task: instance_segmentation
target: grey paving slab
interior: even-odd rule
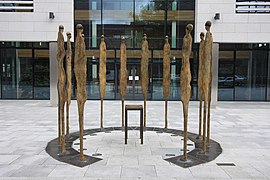
[[[104,160],[97,163],[96,165],[103,166],[113,166],[117,167],[122,166],[147,166],[149,161],[153,162],[156,172],[156,177],[151,177],[152,179],[185,179],[185,172],[188,179],[226,179],[230,178],[235,179],[270,179],[270,156],[269,152],[270,144],[270,120],[270,102],[219,102],[217,108],[212,109],[211,134],[211,138],[220,143],[223,149],[223,153],[216,159],[209,163],[195,167],[197,169],[189,168],[183,173],[181,168],[166,164],[163,164],[160,158],[161,151],[151,149],[151,155],[159,158],[146,158],[130,154],[134,158],[133,163],[125,163],[120,157],[109,160],[109,156]],[[64,164],[59,163],[50,158],[47,153],[43,150],[47,142],[57,137],[57,107],[49,107],[49,101],[12,101],[0,100],[0,173],[1,179],[5,178],[14,179],[40,179],[40,177],[35,178],[33,174],[26,178],[20,177],[5,177],[12,175],[17,170],[24,166],[57,166],[48,176],[42,179],[100,179],[97,177],[85,177],[81,175],[87,172],[88,169],[74,169]],[[169,148],[171,142],[178,143],[180,137],[171,137],[162,143],[157,138],[164,135],[149,132],[145,133],[145,138],[144,145],[140,144],[139,136],[138,132],[130,133],[130,137],[127,147],[160,148]],[[114,139],[110,141],[110,134],[106,134],[100,139],[94,142],[95,138],[90,139],[89,144],[85,143],[87,149],[94,151],[100,147],[109,149],[102,151],[112,154],[113,148],[125,148],[122,134],[114,134]],[[121,101],[105,101],[104,106],[104,123],[105,127],[112,126],[121,126]],[[164,102],[152,101],[147,103],[147,126],[164,127]],[[85,129],[95,128],[99,127],[99,115],[100,101],[87,101],[85,111]],[[169,103],[169,113],[168,118],[170,128],[183,130],[183,115],[181,102],[173,101]],[[198,102],[191,101],[189,109],[189,132],[198,133]],[[72,101],[70,109],[70,129],[72,133],[78,131],[78,122],[76,101]],[[130,124],[139,125],[139,116],[137,112],[129,116]],[[230,167],[217,167],[216,162],[232,162],[236,164],[236,168]],[[137,175],[136,177],[126,177],[114,178],[129,180],[138,179]],[[126,104],[142,104],[142,101],[127,101]],[[124,156],[125,149],[124,150],[117,156]],[[182,145],[180,141],[178,149],[182,149]],[[110,179],[110,177],[102,177],[101,179]],[[168,167],[167,171],[163,168],[158,167]],[[168,178],[174,173],[175,177]],[[149,179],[150,177],[143,178],[140,179]],[[10,155],[5,157],[1,155]],[[194,177],[190,176],[191,172]],[[75,176],[73,172],[77,172]],[[71,177],[78,176],[79,173],[80,177]]]
[[[157,177],[156,170],[155,171],[155,166],[123,166],[122,169],[121,177],[124,178],[134,177],[141,178],[150,178]]]
[[[69,165],[57,165],[53,171],[47,176],[52,177],[71,177],[75,178],[80,177],[84,177],[85,174],[88,168],[89,167],[84,167],[82,168]]]
[[[155,168],[156,168],[157,176],[165,179],[168,177],[169,178],[171,178],[184,177],[188,179],[192,179],[193,177],[189,169],[185,169],[178,166],[172,165],[174,166],[162,166],[156,165]]]
[[[0,155],[0,165],[6,164],[10,164],[11,163],[20,157],[20,155]]]
[[[51,166],[39,165],[33,165],[29,166],[24,166],[14,172],[11,176],[14,177],[46,177],[52,172],[55,167],[56,166],[49,165]]]
[[[96,165],[91,165],[93,166],[89,166],[88,169],[85,174],[85,177],[90,177],[107,178],[107,177],[114,178],[120,178],[122,167],[120,166],[104,165],[106,166]]]

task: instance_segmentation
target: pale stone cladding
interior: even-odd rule
[[[195,42],[199,44],[200,38],[200,32],[204,31],[204,23],[208,20],[212,21],[212,29],[214,41],[220,43],[270,43],[270,13],[257,13],[259,14],[246,13],[244,14],[236,13],[236,0],[196,0],[195,11]],[[215,13],[220,13],[220,20],[214,20]]]
[[[39,42],[37,41],[43,42],[56,41],[57,37],[58,27],[61,23],[65,28],[65,32],[70,31],[74,37],[73,33],[74,29],[74,9],[73,0],[34,0],[33,4],[34,6],[34,12],[0,12],[0,41],[4,41]],[[49,12],[53,12],[55,16],[54,20],[49,18]]]

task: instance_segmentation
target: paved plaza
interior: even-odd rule
[[[181,153],[182,144],[181,137],[176,137],[169,134],[160,134],[153,132],[145,132],[145,143],[140,146],[139,131],[129,131],[128,145],[124,145],[124,132],[116,131],[109,133],[99,133],[95,136],[89,136],[85,141],[85,152],[89,155],[101,152],[103,160],[84,168],[77,167],[57,161],[48,155],[45,150],[47,143],[57,137],[57,107],[50,107],[49,101],[19,101],[1,100],[0,106],[0,179],[68,179],[115,180],[119,179],[128,180],[170,180],[193,179],[270,179],[270,102],[219,102],[217,107],[212,109],[211,138],[221,144],[223,151],[214,161],[188,168],[183,168],[163,160],[165,153],[174,154]],[[104,127],[121,127],[121,101],[104,101]],[[147,127],[164,127],[164,102],[158,101],[147,102]],[[85,129],[99,128],[100,101],[87,101],[85,108]],[[178,101],[170,101],[169,106],[169,129],[183,130],[183,123],[182,104]],[[198,102],[190,102],[188,132],[198,133]],[[70,132],[78,132],[77,107],[76,101],[72,101],[70,109]],[[129,126],[139,126],[139,112],[129,112]],[[220,166],[216,163],[234,163],[236,166]],[[143,104],[143,101],[127,101],[126,104]],[[77,142],[74,142],[73,148],[78,151]]]

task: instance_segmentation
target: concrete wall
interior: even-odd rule
[[[270,14],[243,14],[235,13],[235,6],[236,0],[196,0],[196,4],[195,23],[196,23],[195,30],[195,42],[199,42],[200,38],[199,36],[200,32],[204,31],[204,23],[208,20],[212,21],[212,27],[213,37],[215,42],[224,43],[265,43],[270,42]],[[220,13],[220,20],[214,20],[214,16],[216,12]]]
[[[0,41],[56,41],[57,37],[58,26],[61,24],[65,26],[65,30],[73,33],[74,21],[74,9],[73,0],[34,0],[34,12],[0,12]],[[52,19],[49,19],[49,12],[54,12],[56,18]]]

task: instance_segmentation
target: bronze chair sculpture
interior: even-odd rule
[[[64,108],[66,100],[66,76],[65,71],[63,66],[65,54],[64,41],[63,33],[64,29],[64,26],[60,25],[59,28],[58,36],[57,41],[57,47],[58,45],[57,51],[58,71],[58,81],[57,85],[58,91],[58,129],[59,141],[57,142],[61,143],[61,152],[64,153],[66,152],[65,143],[65,127]],[[61,141],[60,139],[61,136]]]
[[[168,41],[168,36],[166,36],[164,47],[163,58],[163,96],[165,100],[165,128],[169,127],[168,126],[168,108],[167,110],[168,104],[168,98],[170,94],[170,45]]]
[[[80,160],[85,162],[86,158],[83,153],[83,142],[84,122],[84,108],[87,97],[86,96],[86,65],[87,61],[86,54],[84,38],[83,33],[83,27],[81,24],[77,24],[76,28],[77,30],[77,35],[75,45],[75,53],[74,66],[74,70],[76,78],[77,86],[76,92],[78,108],[79,116],[80,139]]]
[[[190,64],[189,59],[191,54],[192,48],[192,39],[191,34],[190,34],[193,29],[193,25],[192,24],[188,24],[186,27],[186,34],[183,39],[182,56],[182,64],[180,78],[180,84],[181,100],[183,105],[184,119],[184,161],[188,160],[187,159],[187,133],[188,115],[188,107],[191,96],[191,87],[190,85],[191,79]]]
[[[144,99],[144,127],[146,127],[146,102],[148,91],[149,78],[148,71],[149,51],[148,47],[148,43],[146,34],[144,34],[142,45],[142,49],[141,54],[142,52],[141,59],[141,79],[142,91]]]
[[[120,93],[122,101],[122,127],[124,127],[124,111],[125,113],[124,106],[124,101],[126,93],[127,83],[126,65],[127,58],[126,55],[126,51],[125,38],[123,37],[121,41],[120,50],[120,61],[121,65],[120,70]]]
[[[71,65],[72,59],[72,53],[71,40],[70,42],[71,37],[71,33],[69,32],[66,33],[67,37],[67,42],[66,59],[66,76],[67,80],[66,87],[67,94],[66,111],[66,134],[69,134],[69,107],[71,103],[72,89],[72,69]]]
[[[100,58],[99,65],[100,63],[99,70],[99,75],[100,87],[100,91],[101,109],[100,126],[102,129],[103,127],[103,103],[106,91],[106,44],[104,40],[104,35],[101,36],[100,51]]]

